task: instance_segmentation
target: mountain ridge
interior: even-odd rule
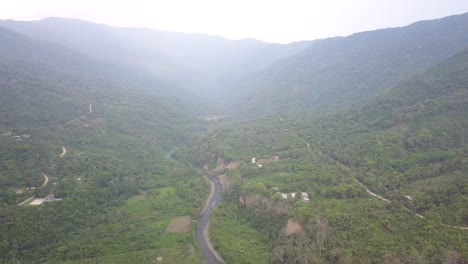
[[[277,113],[279,109],[290,109],[294,112],[303,111],[312,111],[321,113],[330,112],[332,108],[345,109],[350,106],[365,102],[373,98],[382,91],[396,85],[401,81],[425,70],[461,51],[468,46],[468,31],[466,26],[468,22],[468,13],[445,18],[414,23],[406,27],[386,29],[357,33],[347,37],[340,37],[321,40],[315,43],[305,50],[288,58],[278,61],[268,68],[259,73],[253,75],[226,93],[235,94],[235,108],[243,107],[245,112]]]
[[[228,80],[227,76],[235,74],[240,78],[251,72],[266,67],[271,63],[279,58],[291,55],[307,47],[310,43],[306,41],[287,45],[277,44],[272,44],[250,39],[238,40],[228,40],[218,36],[187,33],[180,33],[141,28],[126,28],[112,27],[80,20],[71,20],[59,18],[51,18],[43,20],[30,22],[7,20],[0,21],[0,25],[30,37],[57,43],[77,50],[93,58],[146,71],[168,81],[200,93],[209,94],[221,82]],[[251,59],[256,56],[260,56],[261,60]],[[269,50],[268,56],[262,55]]]

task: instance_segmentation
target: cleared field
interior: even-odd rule
[[[190,231],[191,227],[192,220],[190,216],[182,216],[178,217],[172,218],[170,223],[166,230],[169,233],[178,233]]]

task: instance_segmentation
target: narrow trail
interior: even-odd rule
[[[45,173],[41,172],[42,176],[44,177],[44,181],[42,185],[40,186],[41,188],[47,186],[48,182],[49,182],[49,178]],[[60,158],[62,158],[67,154],[67,150],[63,145],[62,147],[62,153],[60,154]],[[33,196],[32,196],[17,205],[21,205],[25,204],[31,200],[35,198],[34,194]],[[65,124],[65,125],[71,123],[76,120],[79,119],[84,118],[88,113],[78,118],[76,118],[66,123]],[[90,104],[89,107],[89,113],[92,113],[92,104]],[[55,164],[50,167],[51,168],[53,168],[57,165]]]
[[[361,186],[366,190],[366,192],[372,196],[377,198],[387,203],[391,203],[391,201],[371,191],[361,182],[357,179],[353,177],[354,180]],[[468,227],[462,226],[455,226],[442,223],[441,224],[442,226],[463,230],[468,230]],[[426,219],[426,217],[407,208],[403,206],[407,211],[411,213],[415,216],[422,219]],[[351,171],[350,167],[336,160],[332,157],[329,154],[328,156],[335,162],[343,166],[349,171]]]
[[[441,224],[447,227],[458,229],[463,230],[468,230],[468,227],[456,226],[449,225],[447,224],[443,224],[443,223]]]
[[[34,195],[30,197],[24,201],[17,205],[19,205],[20,206],[28,202],[33,199],[34,199]]]
[[[62,158],[66,155],[67,151],[67,150],[63,145],[62,148],[62,152],[60,156],[60,158]]]
[[[42,185],[41,186],[41,187],[45,187],[48,184],[49,178],[45,173],[42,173],[43,177],[44,177],[44,181]],[[33,195],[17,205],[19,206],[23,205],[27,203],[35,198],[35,196]]]
[[[368,189],[365,185],[355,178],[353,179],[360,185],[365,188],[366,192],[372,196],[373,196],[387,203],[391,203],[391,201],[379,195],[374,193]],[[463,230],[468,230],[468,227],[460,226],[455,226],[442,223],[441,224],[441,225],[452,228]],[[409,209],[405,207],[402,208],[404,208],[409,212],[418,217],[422,219],[426,219],[426,217]]]
[[[358,180],[356,179],[354,179],[358,184],[364,188],[365,188],[366,192],[372,196],[373,196],[387,203],[391,203],[391,201],[379,195],[374,193],[368,189],[365,185]]]
[[[77,120],[85,118],[88,114],[93,113],[92,104],[89,104],[89,111],[85,114],[77,118],[75,118],[65,123],[65,125],[71,124],[72,123],[76,121]]]
[[[42,174],[44,178],[44,182],[41,187],[43,187],[47,185],[49,180],[48,176],[46,174],[42,173]]]

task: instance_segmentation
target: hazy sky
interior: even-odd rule
[[[468,12],[468,0],[130,0],[0,0],[0,19],[33,20],[53,16],[82,19],[114,26],[125,26],[144,27],[171,31],[201,33],[220,35],[227,38],[236,39],[251,37],[270,42],[286,43],[294,41],[347,35],[357,32],[374,29],[407,25],[418,20],[433,19]]]

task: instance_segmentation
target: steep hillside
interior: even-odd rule
[[[208,93],[217,89],[217,85],[227,85],[216,81],[223,77],[223,82],[228,80],[241,78],[252,72],[266,67],[276,60],[298,53],[307,47],[310,43],[306,41],[284,45],[266,43],[252,39],[236,40],[229,40],[216,36],[170,32],[136,28],[116,28],[79,20],[55,18],[48,18],[43,20],[30,22],[24,22],[8,20],[0,21],[0,25],[33,38],[61,44],[79,51],[93,58],[148,71],[160,77],[196,91]]]
[[[468,211],[465,205],[468,200],[467,180],[465,164],[467,160],[466,151],[468,134],[466,130],[468,110],[468,50],[464,52],[424,73],[411,79],[392,89],[365,107],[350,113],[324,119],[314,125],[313,133],[304,131],[304,136],[315,142],[326,152],[340,162],[353,169],[353,174],[370,188],[391,198],[404,200],[403,195],[410,194],[415,201],[410,205],[422,214],[440,217],[445,224],[468,226]]]
[[[310,261],[328,263],[338,262],[345,263],[442,263],[452,261],[462,263],[468,258],[468,244],[465,238],[468,225],[468,197],[466,164],[468,99],[468,51],[464,51],[437,66],[398,85],[364,106],[343,113],[317,118],[310,114],[283,117],[277,116],[258,118],[252,121],[227,124],[211,130],[190,148],[180,151],[179,155],[219,174],[225,189],[225,204],[215,215],[213,226],[213,241],[225,259],[235,261],[237,255],[244,251],[256,252],[255,258],[274,263],[306,263]],[[218,165],[238,162],[237,168],[224,169]],[[304,201],[302,192],[306,192],[310,201]],[[270,249],[256,246],[268,244]]]
[[[77,52],[59,45],[30,39],[0,27],[0,39],[2,43],[0,50],[1,59],[0,63],[2,87],[1,120],[3,124],[21,124],[40,125],[35,121],[48,120],[43,124],[64,123],[78,113],[84,111],[83,107],[91,103],[103,105],[118,104],[132,112],[136,106],[131,103],[152,104],[155,109],[159,107],[163,110],[159,114],[167,114],[168,123],[171,113],[181,113],[181,109],[191,109],[190,100],[196,97],[189,92],[144,74],[127,71],[121,68],[101,63]],[[25,107],[34,108],[34,111],[28,111]]]
[[[201,254],[196,250],[197,244],[191,232],[173,234],[165,231],[172,218],[180,216],[197,217],[207,191],[207,185],[194,169],[166,159],[164,153],[176,145],[187,143],[191,135],[187,127],[193,120],[186,102],[178,97],[189,96],[186,92],[142,74],[138,75],[97,61],[62,46],[26,38],[0,27],[0,152],[0,236],[4,242],[0,243],[0,263],[23,262],[27,263],[60,262],[71,260],[98,262],[138,258],[144,263],[161,255],[171,263],[201,263]],[[53,197],[49,202],[43,202],[46,196]]]
[[[415,23],[406,27],[386,29],[360,33],[347,37],[334,38],[322,40],[312,45],[306,50],[292,57],[279,61],[267,69],[252,76],[233,88],[229,93],[236,94],[228,100],[233,101],[236,108],[244,108],[246,113],[273,113],[296,112],[304,111],[318,113],[334,112],[354,106],[361,105],[402,81],[429,68],[461,51],[468,46],[468,14],[463,14],[430,21],[424,21]]]

